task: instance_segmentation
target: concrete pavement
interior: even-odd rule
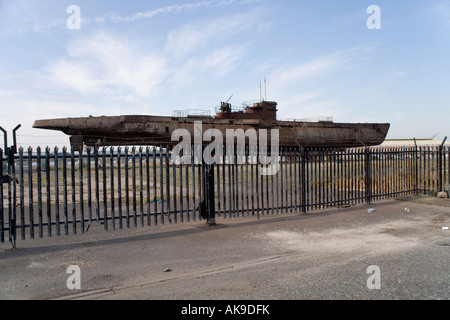
[[[450,231],[444,228],[450,225],[450,200],[422,197],[407,197],[399,200],[383,200],[370,205],[359,205],[348,208],[321,210],[304,215],[294,214],[263,217],[258,221],[253,217],[242,217],[234,219],[217,219],[218,225],[212,228],[200,221],[180,224],[104,231],[101,225],[92,225],[88,233],[84,234],[22,241],[18,240],[18,250],[12,251],[9,243],[0,244],[0,299],[77,299],[236,300],[376,299],[449,299]],[[78,266],[80,273],[80,289],[68,289],[68,280],[72,273],[67,273],[69,266]],[[378,272],[371,271],[370,265],[377,267]],[[369,288],[376,284],[379,279],[379,288]]]

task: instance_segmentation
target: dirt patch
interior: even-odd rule
[[[354,252],[374,252],[378,253],[383,252],[392,252],[407,249],[416,246],[420,243],[420,237],[410,232],[413,230],[413,225],[418,226],[413,222],[396,221],[388,224],[382,223],[369,226],[354,228],[344,228],[325,230],[322,232],[310,232],[286,230],[279,230],[265,233],[262,237],[264,237],[268,246],[272,248],[277,247],[281,247],[288,250],[301,251],[306,253],[325,254],[334,254]]]
[[[444,213],[436,215],[432,218],[432,222],[435,223],[441,223],[446,222],[449,217],[450,217],[450,213]]]

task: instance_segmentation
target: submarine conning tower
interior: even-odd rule
[[[224,119],[256,119],[274,121],[276,120],[277,102],[271,101],[262,101],[258,102],[253,102],[252,106],[248,106],[238,111],[234,110],[230,103],[225,102],[221,102],[220,111],[215,115],[219,118]]]

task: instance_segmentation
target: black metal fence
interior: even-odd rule
[[[87,232],[92,223],[101,223],[105,230],[190,221],[220,217],[228,218],[295,213],[305,213],[325,208],[358,204],[409,194],[420,193],[430,194],[439,191],[449,191],[450,175],[449,146],[429,147],[330,149],[280,149],[279,170],[276,175],[261,175],[262,165],[246,154],[244,163],[240,164],[232,159],[211,166],[195,164],[173,165],[170,153],[162,148],[92,148],[82,153],[72,150],[53,148],[19,149],[16,155],[6,154],[0,149],[0,175],[1,179],[0,206],[0,242],[8,240],[14,245],[17,238],[67,235]],[[210,215],[205,218],[204,209],[207,202]]]

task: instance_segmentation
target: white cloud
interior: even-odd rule
[[[65,18],[64,14],[61,18],[50,18],[45,10],[35,1],[20,0],[22,1],[3,1],[0,4],[0,34],[7,35],[21,35],[30,32],[36,32],[41,33],[56,27],[65,27]]]
[[[89,67],[89,65],[81,62],[75,61],[70,61],[66,59],[60,59],[54,63],[49,67],[49,71],[51,75],[52,80],[62,86],[73,89],[77,91],[82,94],[86,94],[98,91],[101,86],[100,82],[92,75],[92,71]]]
[[[290,96],[286,99],[282,97],[279,101],[279,117],[289,119],[302,119],[320,116],[330,116],[335,117],[340,115],[341,113],[337,107],[341,105],[341,101],[336,100],[332,100],[326,97],[324,91],[320,89],[295,94]]]
[[[195,49],[206,44],[213,36],[212,32],[206,30],[198,25],[186,25],[182,27],[175,30],[171,31],[168,35],[166,43],[165,51],[173,56],[177,57],[181,57],[191,52]]]
[[[145,19],[150,19],[156,16],[161,15],[177,14],[185,12],[191,12],[196,9],[211,7],[221,7],[228,6],[233,4],[244,5],[251,5],[262,2],[262,0],[239,0],[241,1],[233,0],[207,0],[203,1],[174,5],[170,5],[163,7],[158,8],[151,10],[138,12],[132,15],[124,15],[118,14],[114,12],[109,12],[103,16],[96,17],[94,20],[97,22],[105,22],[105,20],[109,20],[115,23],[122,23],[133,22]]]
[[[140,12],[136,13],[131,16],[121,15],[111,12],[105,15],[106,18],[116,23],[121,22],[132,22],[143,19],[149,19],[155,17],[153,16],[179,13],[183,11],[195,9],[196,8],[205,7],[215,3],[214,1],[202,1],[195,3],[190,3],[179,5],[172,5],[155,9],[150,11]],[[96,20],[103,19],[105,19],[99,16]]]
[[[138,97],[155,97],[160,90],[167,89],[171,91],[182,86],[186,86],[205,76],[204,71],[214,74],[219,78],[234,70],[245,57],[249,39],[245,37],[240,40],[235,40],[238,36],[246,32],[251,32],[262,13],[258,10],[252,10],[249,12],[241,13],[212,20],[208,19],[193,23],[188,23],[167,32],[166,42],[161,45],[154,43],[148,51],[149,43],[144,40],[130,40],[105,31],[98,31],[86,36],[70,41],[67,46],[67,56],[59,58],[47,67],[49,77],[59,86],[75,90],[81,94],[106,93],[114,92],[114,96],[130,101],[138,101]],[[177,9],[166,6],[167,11],[185,10],[187,5]],[[206,1],[195,5],[208,5]],[[233,45],[229,44],[232,38]],[[175,84],[173,88],[168,87]]]
[[[272,80],[276,85],[278,87],[284,87],[295,84],[299,82],[319,77],[326,76],[332,73],[343,70],[346,68],[352,67],[357,63],[360,58],[368,49],[359,47],[351,49],[337,52],[314,59],[310,61],[292,65],[286,65],[273,71],[271,76]]]
[[[252,29],[254,26],[256,15],[249,13],[246,15],[239,14],[232,16],[223,17],[212,21],[208,20],[196,23],[186,24],[169,32],[165,47],[166,52],[178,58],[182,57],[194,52],[196,50],[200,50],[212,44],[223,46],[223,43],[228,43],[229,39],[231,39],[242,33]]]
[[[290,67],[285,69],[278,72],[274,75],[275,81],[274,81],[278,86],[282,86],[286,84],[291,83],[295,81],[301,81],[326,74],[336,69],[342,62],[342,57],[332,55],[330,56],[322,57],[306,63]]]
[[[443,24],[444,28],[446,28],[450,27],[450,3],[446,0],[435,3],[433,6],[431,6],[429,10],[437,20],[437,21],[441,21],[442,25]]]
[[[301,81],[327,76],[335,72],[348,71],[357,68],[363,61],[367,61],[373,50],[379,46],[377,42],[356,47],[338,51],[327,55],[324,55],[310,61],[297,64],[286,65],[273,71],[272,74],[273,81],[280,87],[294,84]]]
[[[217,49],[206,57],[203,64],[207,68],[211,68],[215,69],[216,75],[218,78],[234,70],[237,66],[239,62],[243,57],[245,55],[245,51],[244,47],[227,47],[229,46]]]
[[[166,86],[173,92],[179,89],[195,85],[204,80],[206,75],[210,79],[212,74],[219,78],[228,75],[244,63],[254,38],[246,35],[255,32],[260,24],[265,24],[266,20],[261,18],[265,13],[258,9],[222,17],[213,20],[208,19],[184,24],[168,32],[164,48],[165,55],[170,61],[171,72]]]
[[[298,105],[296,106],[302,105],[314,99],[320,97],[322,93],[323,94],[322,90],[316,89],[317,90],[312,90],[310,91],[293,94],[286,98],[282,98],[279,102],[283,104],[283,106],[293,106]]]
[[[332,101],[325,97],[325,89],[316,88],[308,90],[308,85],[312,80],[327,76],[342,67],[345,62],[345,58],[340,54],[332,54],[330,55],[321,57],[308,62],[288,66],[286,65],[280,68],[275,69],[268,77],[269,80],[270,90],[275,97],[278,97],[279,108],[279,118],[291,118],[300,119],[315,116],[335,116],[337,112],[334,108],[340,103]],[[327,86],[325,82],[320,86]]]
[[[123,39],[106,32],[96,32],[86,37],[80,38],[69,43],[67,47],[67,57],[60,58],[48,67],[49,74],[53,81],[62,86],[73,89],[83,94],[101,92],[117,92],[117,94],[136,94],[145,98],[156,94],[158,87],[167,75],[166,62],[165,58],[155,52],[146,52],[142,46],[127,39]]]
[[[343,100],[341,95],[330,97],[331,92],[336,92],[336,88],[341,75],[345,78],[351,69],[358,69],[365,60],[370,56],[371,52],[376,46],[375,44],[366,45],[338,51],[305,62],[295,63],[284,63],[279,67],[272,70],[268,75],[270,90],[273,96],[278,97],[280,114],[281,117],[303,118],[317,115],[324,116],[337,116],[343,113],[337,107],[342,106]],[[392,76],[400,77],[403,74],[399,73]]]
[[[170,74],[167,78],[164,88],[169,90],[172,94],[179,90],[197,86],[201,82],[206,79],[213,80],[213,76],[220,78],[225,76],[236,70],[244,59],[246,53],[245,46],[241,46],[237,47],[233,46],[226,46],[214,49],[213,51],[197,55],[194,55],[181,61],[182,62],[172,60],[172,66]]]

